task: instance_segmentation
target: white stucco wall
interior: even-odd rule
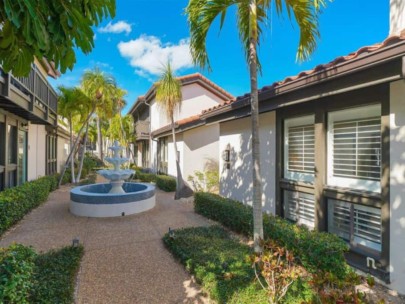
[[[57,172],[61,172],[65,164],[70,151],[70,144],[69,139],[61,136],[58,136],[57,139]]]
[[[168,175],[172,176],[177,177],[176,162],[176,160],[174,150],[174,146],[171,135],[168,138]],[[180,153],[180,168],[183,175],[183,178],[185,178],[184,173],[184,165],[183,167],[184,159],[184,148],[183,135],[181,134],[176,134],[176,140],[177,148]]]
[[[184,147],[184,154],[183,163],[184,167],[183,176],[186,181],[190,175],[194,175],[194,171],[204,171],[206,166],[211,165],[218,167],[219,163],[219,122],[214,124],[204,126],[186,131],[183,133]]]
[[[401,293],[405,294],[405,212],[405,106],[405,81],[401,80],[390,84],[390,91],[390,159],[390,215],[390,255],[391,287]]]
[[[174,115],[174,120],[177,121],[191,116],[200,114],[203,110],[214,106],[223,101],[223,100],[198,84],[194,82],[194,84],[187,85],[182,87],[182,94],[183,98],[182,105],[180,111],[176,111]],[[155,102],[154,98],[151,103],[151,130],[153,131],[160,128],[170,124],[170,120],[167,117],[161,107]]]
[[[220,138],[219,153],[222,155],[223,151],[230,147],[230,169],[227,169],[222,156],[220,157],[220,194],[243,202],[252,205],[252,166],[251,143],[251,122],[250,117],[226,122],[220,124]],[[275,181],[276,163],[275,151],[276,135],[276,119],[274,111],[269,113],[261,114],[259,119],[260,123],[260,130],[259,134],[260,138],[261,168],[261,172],[263,180],[263,210],[275,214]]]
[[[29,124],[28,131],[28,180],[33,180],[41,176],[45,176],[46,172],[46,133],[45,126],[41,125]]]
[[[401,31],[405,29],[405,1],[401,0],[390,0],[390,35],[399,35]]]

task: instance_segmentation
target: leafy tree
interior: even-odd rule
[[[175,111],[181,107],[182,98],[181,85],[180,81],[176,78],[173,72],[170,62],[168,62],[164,69],[162,74],[156,86],[156,101],[165,112],[171,123],[172,136],[174,147],[174,152],[176,159],[177,181],[175,199],[179,199],[183,197],[188,197],[192,194],[192,190],[188,186],[183,179],[179,163],[178,151],[177,146],[175,132],[175,128],[174,115]]]
[[[96,110],[96,120],[97,126],[98,138],[97,142],[100,159],[103,160],[104,156],[103,149],[103,142],[102,129],[100,119],[108,117],[112,117],[114,112],[115,107],[113,101],[116,94],[117,87],[116,86],[115,79],[110,75],[105,73],[96,67],[95,69],[86,71],[82,78],[81,86],[86,95],[91,99]]]
[[[79,49],[86,54],[90,53],[94,46],[94,34],[92,27],[98,25],[103,19],[115,16],[115,0],[73,0],[69,1],[61,0],[3,0],[0,5],[0,60],[0,64],[6,72],[12,71],[15,76],[27,76],[31,69],[31,64],[36,56],[39,59],[46,58],[54,63],[56,68],[64,73],[67,68],[72,69],[76,61],[75,48]]]
[[[262,186],[260,170],[259,116],[258,105],[258,94],[257,73],[260,68],[257,52],[257,48],[262,37],[263,30],[269,24],[268,20],[272,17],[271,10],[273,4],[277,15],[281,15],[285,9],[289,18],[297,22],[300,32],[300,36],[297,55],[298,60],[303,60],[309,57],[316,47],[316,41],[319,36],[318,25],[318,17],[321,8],[325,6],[325,0],[208,0],[190,0],[186,9],[191,35],[190,46],[193,62],[201,67],[210,67],[206,46],[206,41],[209,30],[215,19],[220,18],[220,28],[222,28],[227,13],[231,7],[236,7],[237,27],[249,67],[251,92],[252,150],[252,159],[254,224],[254,245],[256,253],[261,251],[259,240],[263,237],[262,208]]]

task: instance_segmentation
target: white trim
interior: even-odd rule
[[[314,174],[298,172],[288,170],[288,156],[289,152],[288,133],[288,128],[292,127],[309,125],[314,124],[315,120],[315,115],[308,115],[300,117],[287,119],[284,122],[284,135],[283,133],[284,141],[284,178],[292,180],[313,183],[314,181]]]
[[[372,105],[354,108],[338,111],[328,113],[327,147],[327,185],[368,191],[380,193],[381,191],[381,185],[380,181],[371,180],[356,178],[348,178],[333,176],[333,157],[332,159],[333,151],[333,135],[331,131],[333,128],[333,123],[337,121],[353,120],[357,119],[359,120],[374,117],[381,117],[381,105],[379,104]]]

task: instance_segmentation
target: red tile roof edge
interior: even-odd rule
[[[361,55],[366,53],[368,54],[387,47],[394,44],[405,41],[405,29],[401,31],[400,35],[393,35],[388,37],[381,43],[377,43],[373,45],[369,46],[365,46],[360,48],[355,52],[350,53],[345,56],[340,56],[329,62],[329,63],[316,65],[316,67],[310,70],[300,72],[298,75],[286,77],[284,80],[275,82],[270,85],[263,86],[259,91],[259,94],[264,92],[269,91],[278,87],[303,78],[324,70],[336,65],[348,62],[357,58]],[[201,114],[203,115],[218,110],[235,102],[250,97],[250,92],[245,94],[229,100],[213,107],[203,110]]]
[[[189,124],[194,123],[200,120],[202,121],[201,119],[201,115],[195,115],[176,121],[175,124],[175,129],[177,129],[182,126],[188,125]],[[171,129],[171,125],[170,124],[153,131],[152,134],[154,136],[159,135],[170,130]]]

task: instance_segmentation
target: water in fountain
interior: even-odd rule
[[[129,158],[124,158],[119,156],[120,151],[124,149],[123,147],[119,145],[118,141],[115,141],[113,146],[108,148],[113,151],[113,157],[105,157],[105,160],[113,165],[113,170],[105,169],[96,172],[101,175],[105,178],[110,181],[112,187],[109,193],[126,193],[122,187],[124,180],[128,179],[136,171],[129,169],[120,169],[121,165],[128,162]]]

